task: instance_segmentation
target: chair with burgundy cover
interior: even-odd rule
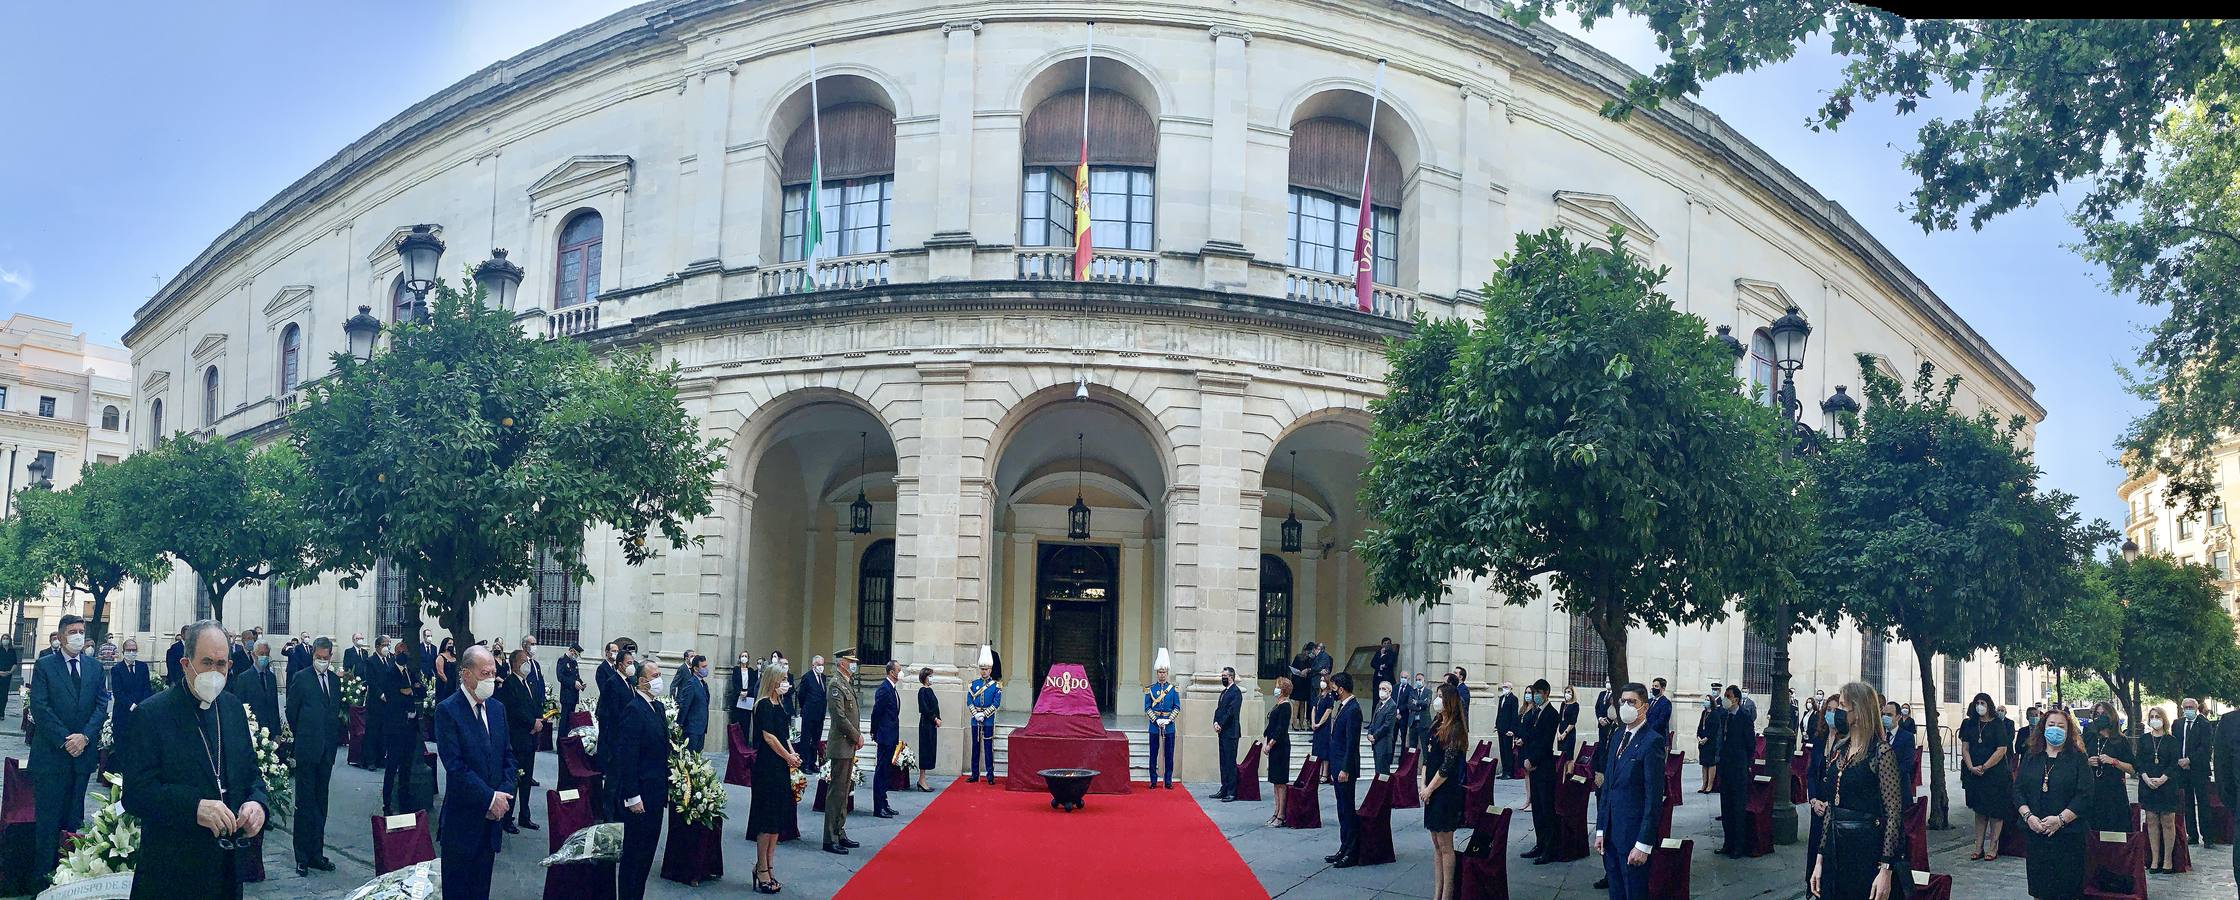
[[[751,788],[751,771],[755,755],[754,749],[749,747],[741,725],[735,723],[727,726],[727,762],[724,778],[724,784]]]
[[[2179,815],[2175,820],[2174,845],[2171,852],[2171,871],[2176,874],[2188,873],[2191,869],[2190,846],[2188,842],[2189,834],[2187,816]],[[2131,807],[2133,831],[2143,833],[2143,811],[2139,804],[2133,803]],[[2148,845],[2148,854],[2151,859],[2151,841]]]
[[[1746,810],[1751,819],[1748,832],[1750,838],[1749,857],[1759,857],[1773,853],[1771,813],[1772,801],[1772,777],[1764,774],[1753,774]]]
[[[376,876],[419,863],[436,859],[426,811],[416,812],[387,818],[377,813],[369,816],[372,835]]]
[[[1928,812],[1927,798],[1917,798],[1908,804],[1902,827],[1902,835],[1907,844],[1908,860],[1911,869],[1916,872],[1925,872],[1929,870],[1929,853],[1926,835]]]
[[[576,728],[593,725],[593,714],[589,711],[575,711],[568,714],[566,731],[572,731]]]
[[[1950,875],[1932,874],[1923,870],[1915,870],[1912,874],[1913,883],[1906,894],[1907,900],[1951,900],[1952,880]]]
[[[543,900],[613,900],[616,886],[615,861],[596,862],[586,861],[547,867]],[[595,809],[588,796],[577,790],[549,790],[545,792],[547,802],[546,825],[549,840],[548,853],[557,852],[569,836],[598,822]]]
[[[1465,772],[1463,826],[1474,829],[1484,827],[1489,811],[1494,808],[1495,787],[1500,775],[1498,759],[1489,749],[1487,756],[1475,758],[1483,760]]]
[[[0,896],[27,896],[39,892],[33,876],[36,868],[31,864],[35,856],[35,803],[31,780],[18,759],[10,757],[4,761],[4,777],[0,777]]]
[[[347,748],[347,763],[352,766],[360,766],[366,764],[365,747],[364,749],[366,727],[364,707],[352,707],[348,710],[345,736]]]
[[[2208,838],[2212,843],[2233,844],[2234,820],[2233,811],[2223,803],[2221,785],[2223,780],[2221,776],[2209,792],[2209,814],[2205,830]]]
[[[1412,746],[1404,751],[1392,774],[1392,779],[1396,785],[1391,795],[1390,806],[1395,809],[1415,809],[1421,806],[1418,771],[1420,764],[1420,753]]]
[[[1466,783],[1476,780],[1479,767],[1495,764],[1492,741],[1481,740],[1464,759],[1463,776]]]
[[[582,791],[595,810],[599,808],[597,792],[601,773],[595,766],[589,753],[585,751],[581,737],[570,736],[562,739],[559,745],[559,787],[563,789],[576,789]]]
[[[1806,781],[1809,770],[1809,758],[1801,753],[1792,756],[1790,765],[1791,787],[1790,793],[1792,805],[1806,803],[1809,799]]]
[[[1651,854],[1648,877],[1648,895],[1657,900],[1685,900],[1691,896],[1692,860],[1693,840],[1668,838],[1661,840]]]
[[[1285,797],[1282,827],[1288,828],[1317,829],[1323,827],[1319,807],[1319,781],[1323,762],[1317,757],[1309,756],[1292,782],[1282,788],[1288,792]]]
[[[718,819],[714,827],[689,824],[680,811],[672,807],[667,812],[667,833],[662,841],[663,853],[659,874],[662,879],[692,885],[720,879],[724,872],[722,820]]]
[[[1244,758],[1238,763],[1234,785],[1234,799],[1238,801],[1257,801],[1262,800],[1260,772],[1262,745],[1259,741],[1252,741],[1247,749]]]
[[[1507,848],[1513,811],[1507,808],[1491,809],[1479,808],[1476,818],[1485,824],[1475,828],[1469,841],[1457,851],[1456,895],[1463,900],[1508,900],[1509,892],[1507,877]]]
[[[1675,807],[1684,805],[1687,792],[1682,775],[1685,763],[1684,753],[1676,752],[1667,752],[1665,776],[1669,806]]]
[[[1560,780],[1555,793],[1558,830],[1552,851],[1554,860],[1561,862],[1586,858],[1591,852],[1591,839],[1589,833],[1588,801],[1592,791],[1592,770],[1583,759],[1559,771]]]
[[[1375,776],[1357,808],[1355,848],[1355,857],[1357,865],[1376,865],[1396,862],[1392,831],[1391,799],[1400,787],[1388,774]]]
[[[2083,897],[2089,900],[2147,900],[2146,858],[2148,854],[2145,834],[2135,829],[2131,832],[2095,831],[2088,835]]]

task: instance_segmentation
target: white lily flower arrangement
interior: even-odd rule
[[[701,827],[720,828],[725,817],[727,797],[715,769],[705,756],[687,748],[678,717],[678,707],[674,698],[664,697],[656,699],[664,713],[670,750],[669,758],[668,797],[671,808],[682,814],[688,823]]]
[[[136,817],[124,811],[121,800],[123,778],[115,773],[104,773],[101,777],[109,786],[84,829],[71,839],[54,876],[54,884],[59,885],[133,871],[141,841],[141,823]]]
[[[367,688],[364,681],[352,672],[342,671],[340,678],[341,696],[345,708],[361,708],[367,705]]]
[[[259,723],[253,711],[245,705],[243,708],[256,757],[258,771],[265,784],[266,802],[268,818],[277,821],[287,821],[293,813],[292,781],[290,767],[280,752],[278,741],[271,732]]]

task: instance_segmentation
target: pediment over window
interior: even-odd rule
[[[1582,238],[1604,238],[1612,226],[1623,226],[1629,246],[1645,248],[1658,240],[1657,232],[1641,217],[1621,201],[1610,195],[1571,191],[1557,191],[1554,196],[1557,224],[1580,234]]]
[[[198,362],[206,362],[224,353],[228,337],[225,333],[208,333],[195,344],[191,352],[194,359]]]
[[[157,370],[149,373],[140,386],[140,394],[144,396],[161,396],[168,388],[170,374],[169,370]]]
[[[528,193],[533,208],[540,211],[556,206],[578,202],[586,198],[617,191],[628,191],[632,182],[635,161],[629,155],[579,155],[568,158],[529,186]]]
[[[313,291],[312,285],[287,285],[282,287],[264,307],[263,312],[268,323],[276,324],[310,308]]]
[[[401,239],[412,231],[413,225],[404,225],[396,228],[371,248],[366,258],[377,270],[385,264],[394,267],[399,265],[395,247]],[[440,240],[445,230],[441,224],[428,223],[431,233]]]
[[[1735,282],[1737,290],[1737,304],[1739,309],[1748,314],[1744,323],[1745,331],[1754,326],[1746,319],[1754,318],[1761,323],[1769,324],[1783,315],[1795,302],[1780,285],[1769,281],[1744,278],[1738,278]]]

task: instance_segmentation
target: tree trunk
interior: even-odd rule
[[[474,644],[476,640],[472,633],[469,614],[470,604],[459,603],[454,600],[445,604],[445,611],[438,617],[438,624],[445,629],[454,640],[456,651],[463,656],[466,647]]]
[[[222,588],[214,581],[204,581],[205,591],[210,595],[210,619],[223,626],[223,610],[226,593],[230,590],[230,586]]]
[[[106,598],[110,591],[103,589],[91,591],[93,598],[91,618],[87,628],[87,645],[98,647],[105,639],[109,631],[106,619]]]
[[[1631,681],[1627,657],[1628,635],[1622,615],[1619,622],[1613,623],[1599,613],[1591,623],[1604,643],[1607,659],[1607,668],[1610,682],[1620,688]],[[1568,670],[1564,680],[1569,681]]]
[[[1931,793],[1928,828],[1938,830],[1949,829],[1948,796],[1942,766],[1944,748],[1938,730],[1939,704],[1933,701],[1937,696],[1930,648],[1916,641],[1914,645],[1920,675],[1924,701],[1921,706],[1927,718],[1924,736],[1929,762],[1925,777],[1929,781]]]

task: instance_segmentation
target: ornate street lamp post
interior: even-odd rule
[[[1772,777],[1772,837],[1775,844],[1786,845],[1797,842],[1796,812],[1791,797],[1790,767],[1795,745],[1797,723],[1788,712],[1791,706],[1790,635],[1791,616],[1789,601],[1785,597],[1777,602],[1772,624],[1780,630],[1773,638],[1773,682],[1767,726],[1764,731],[1766,770]],[[1805,350],[1812,328],[1793,305],[1768,328],[1782,376],[1780,395],[1781,411],[1791,433],[1791,438],[1799,447],[1810,448],[1817,438],[1812,429],[1801,421],[1802,403],[1798,400],[1794,376],[1803,364]],[[1782,460],[1789,460],[1793,452],[1790,439],[1781,443]]]
[[[361,363],[370,361],[379,333],[383,329],[380,320],[372,315],[370,306],[360,305],[357,313],[344,323],[349,354]]]
[[[403,264],[402,285],[414,295],[408,313],[414,323],[424,323],[428,316],[426,296],[437,282],[441,257],[445,248],[444,243],[433,234],[433,225],[420,224],[412,226],[411,230],[396,243],[395,250]]]
[[[510,312],[514,310],[517,292],[524,275],[523,268],[507,259],[507,251],[501,248],[492,250],[492,257],[476,266],[473,276],[478,286],[482,288],[488,300],[494,303],[495,308]]]

